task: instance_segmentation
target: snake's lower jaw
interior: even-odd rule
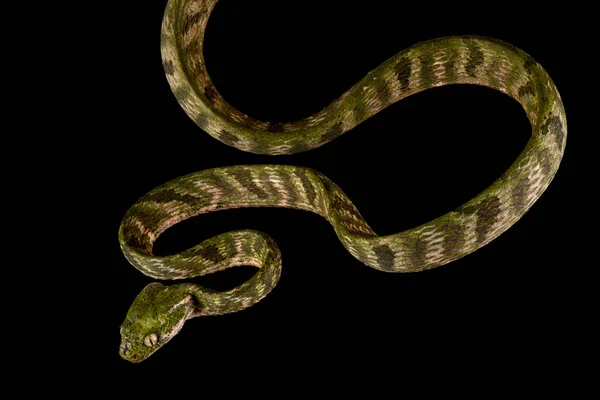
[[[136,363],[141,361],[144,360],[140,357],[139,357],[136,351],[132,349],[132,347],[131,343],[125,340],[123,340],[120,346],[119,351],[120,356],[124,359],[128,361]]]
[[[163,345],[154,347],[156,348],[149,349],[145,348],[141,349],[136,348],[136,346],[132,346],[131,342],[124,339],[121,344],[119,349],[119,353],[122,358],[127,361],[134,363],[138,363],[147,359],[157,350]]]

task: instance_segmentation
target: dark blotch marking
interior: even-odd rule
[[[477,44],[472,41],[467,39],[466,43],[467,53],[466,57],[468,61],[467,65],[465,67],[466,72],[470,77],[475,78],[476,76],[476,71],[477,67],[483,64],[485,56]]]
[[[551,113],[540,127],[540,132],[543,136],[549,133],[554,133],[556,143],[559,148],[561,148],[564,140],[564,132],[563,127],[561,123],[560,118],[552,114]]]
[[[138,226],[129,221],[123,224],[123,235],[126,240],[126,244],[133,249],[142,250],[147,253],[150,253],[151,245],[148,236],[142,234],[142,233]]]
[[[344,224],[348,224],[350,222],[356,222],[362,220],[362,218],[358,210],[352,202],[345,196],[340,193],[339,189],[330,193],[330,207],[337,211],[343,210],[345,211],[344,215],[340,215],[341,220],[346,220]],[[348,217],[352,219],[351,221],[348,221]]]
[[[240,142],[240,139],[226,130],[221,130],[220,134],[219,135],[219,139],[223,142],[230,145],[234,145]]]
[[[379,266],[383,268],[388,270],[392,270],[394,265],[394,253],[388,244],[385,244],[374,247],[373,249],[377,257]]]
[[[453,258],[459,255],[464,244],[466,238],[464,229],[461,225],[457,224],[449,224],[445,227],[443,247],[443,252],[445,256],[449,258]]]
[[[520,87],[518,91],[518,96],[521,98],[525,96],[526,95],[535,95],[535,90],[533,85],[531,81],[529,80],[526,84]]]
[[[204,246],[195,252],[195,254],[199,255],[208,260],[212,261],[216,263],[220,263],[227,258],[221,254],[217,246],[213,244],[209,244],[211,245]]]
[[[331,212],[335,213],[336,217],[334,217],[349,233],[361,236],[369,236],[366,232],[359,229],[361,227],[368,232],[369,228],[356,207],[343,193],[339,188],[326,178],[321,179],[327,193],[329,200],[329,208]]]
[[[281,268],[269,268],[260,272],[260,282],[267,288],[272,288],[279,277],[281,272]],[[281,261],[279,253],[273,249],[267,249],[264,259],[264,265],[275,264],[275,265],[280,264]],[[259,287],[255,286],[256,293],[253,297],[258,299],[258,288]]]
[[[315,171],[314,172],[320,180],[324,187],[326,192],[331,192],[335,191],[335,187],[333,183],[327,178],[323,175]]]
[[[433,68],[432,67],[435,61],[433,57],[429,54],[424,56],[422,54],[419,58],[420,66],[421,67],[420,74],[421,80],[423,85],[428,87],[433,85],[436,81],[436,77],[435,77]]]
[[[271,197],[264,190],[257,186],[252,177],[250,171],[243,169],[238,169],[229,173],[246,189],[257,196],[257,197],[261,199],[265,199]]]
[[[188,98],[189,94],[184,88],[178,87],[173,90],[173,93],[178,102],[180,102],[180,103],[184,101]]]
[[[368,85],[374,89],[377,94],[377,97],[384,107],[392,103],[392,94],[391,89],[389,85],[389,80],[380,78],[378,79],[369,79]]]
[[[194,122],[201,128],[204,129],[206,126],[207,117],[205,114],[201,113],[195,118]]]
[[[315,205],[315,200],[317,196],[317,194],[312,184],[306,175],[306,171],[302,169],[298,169],[300,170],[295,170],[295,174],[297,175],[301,182],[308,199],[311,204]]]
[[[478,243],[482,243],[485,239],[486,235],[495,223],[500,212],[500,199],[494,195],[490,195],[482,201],[479,204],[476,211],[477,219],[477,224],[476,231]]]
[[[409,258],[412,266],[419,268],[425,264],[426,244],[424,241],[421,241],[419,236],[415,242],[411,249],[409,251]]]
[[[262,255],[265,250],[265,244],[263,240],[257,240],[253,243],[253,247],[254,251],[257,256]]]
[[[149,209],[142,204],[141,204],[137,204],[133,206],[131,211],[142,223],[146,228],[153,231],[160,227],[163,222],[172,216],[166,211],[162,209]],[[136,229],[139,229],[136,224]],[[149,244],[149,237],[148,242]]]
[[[283,124],[284,123],[270,123],[268,127],[267,126],[267,131],[270,132],[276,133],[280,133],[284,131]]]
[[[559,121],[559,126],[554,130],[555,136],[555,141],[560,150],[564,144],[564,138],[565,132],[563,126],[562,126]]]
[[[471,214],[475,212],[476,209],[477,208],[471,205],[467,206],[466,205],[462,205],[453,211],[465,214]]]
[[[525,61],[523,66],[524,68],[530,76],[533,72],[533,68],[534,68],[536,64],[535,60],[531,56],[527,55],[527,57]]]
[[[209,85],[204,88],[204,94],[207,100],[210,104],[214,104],[217,97],[218,97],[218,93],[213,85]]]
[[[167,75],[173,75],[174,73],[174,68],[172,60],[163,60],[163,64],[164,70]]]
[[[342,124],[341,122],[337,122],[329,128],[329,130],[322,136],[321,141],[324,143],[328,142],[332,140],[338,136],[343,133],[343,129]]]
[[[152,201],[158,203],[167,203],[173,201],[177,201],[182,202],[189,205],[197,205],[200,199],[194,196],[187,194],[182,194],[178,192],[171,188],[167,189],[149,193],[141,200],[146,201]]]
[[[399,61],[394,68],[395,73],[399,83],[402,90],[407,90],[409,86],[409,79],[412,73],[412,68],[411,63],[409,59],[403,56]]]
[[[378,79],[376,84],[375,87],[378,94],[378,98],[384,105],[388,105],[392,103],[392,92],[387,79]]]
[[[521,214],[525,212],[526,198],[529,192],[530,183],[528,178],[524,177],[519,180],[519,181],[513,190],[511,197],[511,201],[514,208],[521,210]]]
[[[218,173],[214,172],[212,175],[212,179],[214,183],[218,188],[223,190],[227,192],[235,192],[235,187],[229,183],[218,174]]]
[[[262,171],[258,173],[258,178],[261,182],[261,184],[262,188],[267,190],[270,191],[271,195],[274,197],[278,197],[280,196],[278,191],[274,184],[270,179],[271,174],[265,171]]]

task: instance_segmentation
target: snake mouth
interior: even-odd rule
[[[120,346],[119,351],[120,356],[124,359],[135,363],[141,361],[141,358],[132,350],[132,346],[130,342],[123,340],[123,341]]]

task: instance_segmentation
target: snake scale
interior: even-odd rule
[[[178,222],[203,213],[240,207],[286,207],[318,213],[331,224],[344,247],[356,258],[372,268],[389,272],[415,272],[437,267],[462,257],[485,245],[510,227],[530,208],[550,183],[559,166],[566,143],[566,116],[559,93],[545,70],[524,51],[499,40],[473,36],[444,37],[419,43],[388,59],[320,112],[296,122],[272,123],[256,120],[236,110],[223,99],[210,80],[203,58],[203,40],[208,19],[218,0],[169,0],[163,18],[161,41],[162,60],[167,79],[178,102],[200,128],[222,142],[247,152],[276,155],[304,152],[327,143],[393,103],[420,91],[448,84],[474,84],[492,88],[508,95],[521,104],[531,124],[532,135],[522,152],[506,172],[484,191],[460,207],[432,221],[406,231],[386,236],[376,235],[344,192],[325,176],[309,168],[279,165],[252,165],[210,169],[186,175],[159,186],[142,197],[126,213],[119,228],[119,242],[126,259],[144,274],[162,280],[191,278],[240,265],[250,265],[259,268],[255,276],[232,290],[219,292],[190,283],[167,286],[154,282],[145,287],[132,304],[121,327],[120,356],[137,363],[147,358],[179,332],[186,320],[193,317],[236,312],[255,304],[275,286],[281,273],[281,254],[275,242],[263,232],[243,230],[221,234],[180,253],[161,257],[152,254],[153,244],[161,233]]]

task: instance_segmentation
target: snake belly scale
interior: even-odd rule
[[[370,267],[387,272],[416,272],[443,265],[466,255],[485,245],[514,224],[543,193],[558,169],[566,143],[566,116],[559,93],[545,70],[524,51],[499,40],[473,36],[445,37],[419,43],[391,57],[321,111],[300,121],[285,123],[272,123],[256,120],[236,110],[223,99],[212,83],[205,67],[202,48],[207,22],[217,0],[169,0],[164,14],[161,39],[161,50],[166,77],[178,102],[201,129],[226,144],[248,152],[277,155],[308,151],[332,140],[393,103],[417,92],[447,84],[472,84],[486,86],[506,94],[521,103],[531,124],[532,135],[519,157],[497,181],[467,203],[432,221],[406,231],[386,236],[376,235],[350,200],[336,184],[315,170],[296,166],[274,165],[253,165],[218,168],[193,173],[170,181],[144,195],[126,212],[119,230],[119,242],[126,259],[144,274],[160,280],[184,279],[215,272],[239,265],[251,265],[258,268],[257,273],[245,283],[229,291],[219,292],[190,283],[168,286],[152,282],[136,297],[121,327],[120,355],[127,360],[137,363],[147,358],[179,332],[186,320],[193,317],[236,312],[255,304],[275,286],[281,273],[281,256],[278,247],[268,235],[257,231],[243,230],[221,234],[178,254],[158,257],[152,254],[152,247],[157,237],[169,227],[183,220],[203,213],[240,207],[286,207],[318,213],[331,224],[344,247],[356,258]]]

